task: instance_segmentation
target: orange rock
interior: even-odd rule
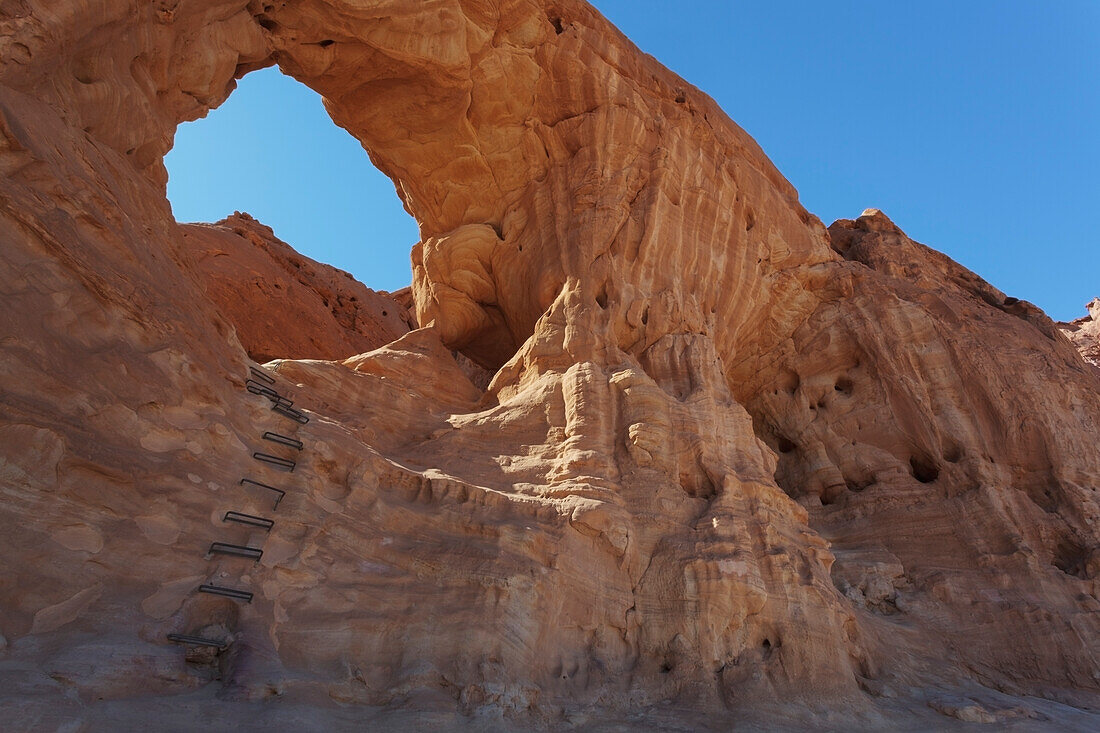
[[[0,594],[0,698],[14,727],[187,727],[207,700],[232,698],[224,718],[246,725],[252,701],[272,699],[318,726],[460,726],[463,715],[489,716],[507,726],[941,727],[953,721],[1045,720],[1052,727],[1094,729],[1100,692],[1100,538],[1098,534],[1100,379],[1046,316],[908,237],[876,210],[825,229],[751,139],[707,97],[643,54],[584,2],[300,0],[290,3],[21,0],[0,14],[0,286],[6,309],[0,340],[0,555],[6,559]],[[410,296],[422,327],[408,332],[388,307],[377,331],[338,298],[356,286],[337,272],[306,262],[302,279],[289,275],[299,257],[243,216],[214,227],[176,224],[164,196],[162,160],[177,124],[222,102],[239,76],[271,62],[323,95],[332,118],[360,140],[421,225]],[[244,389],[251,354],[271,362],[271,386],[311,420],[300,425]],[[269,295],[281,282],[309,321],[294,323],[278,298],[255,298],[256,276]],[[214,540],[263,549],[259,562],[207,553]],[[227,644],[186,655],[165,639],[175,632]],[[275,519],[271,530],[224,521],[229,510]],[[248,591],[251,603],[197,591],[200,582]],[[253,459],[257,451],[295,461],[290,473]],[[302,450],[263,438],[270,431],[302,441]]]
[[[409,312],[386,294],[369,290],[347,273],[302,256],[274,236],[273,231],[248,215],[238,212],[216,224],[186,224],[181,227],[185,245],[180,251],[182,263],[197,279],[206,297],[232,325],[249,356],[259,363],[282,358],[339,360],[386,345],[416,325]]]
[[[1100,369],[1100,297],[1092,301],[1087,305],[1088,315],[1068,323],[1057,323],[1059,329],[1073,342],[1087,362]]]

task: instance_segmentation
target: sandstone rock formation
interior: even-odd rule
[[[1060,330],[1073,342],[1087,362],[1100,369],[1100,298],[1095,298],[1087,306],[1088,315],[1068,323],[1058,323]]]
[[[179,252],[181,264],[199,281],[203,296],[231,323],[250,358],[262,363],[278,357],[287,358],[338,360],[375,349],[397,339],[416,324],[410,312],[386,293],[377,293],[362,285],[347,273],[302,256],[272,234],[272,230],[249,216],[238,212],[214,225],[188,224],[181,226],[184,247]]]
[[[751,139],[707,97],[640,52],[585,3],[574,0],[436,2],[323,0],[17,0],[0,4],[0,286],[8,310],[0,340],[0,558],[0,696],[14,728],[192,726],[197,715],[246,727],[582,727],[941,728],[976,720],[1010,728],[1096,729],[1100,690],[1099,378],[1046,316],[907,237],[876,210],[825,229]],[[268,363],[272,389],[296,402],[288,412],[245,390],[249,356],[332,356],[361,342],[323,299],[353,286],[316,267],[300,281],[285,274],[294,257],[251,221],[214,229],[177,225],[165,197],[163,160],[176,125],[223,102],[240,75],[272,63],[319,92],[334,120],[358,138],[420,224],[422,239],[412,253],[417,328],[374,350],[337,361],[290,357]],[[232,284],[247,290],[256,271],[267,285],[288,281],[323,335],[271,320],[286,341],[259,338]],[[207,552],[214,540],[263,549],[259,561]],[[169,632],[214,639],[226,648],[185,650],[167,641]],[[275,519],[270,530],[224,521],[227,510]],[[251,603],[195,591],[201,583],[247,590]],[[253,458],[258,451],[296,462],[290,473]],[[303,441],[302,450],[262,438],[269,431]],[[242,477],[286,490],[276,510],[272,494]],[[210,261],[210,250],[229,252],[233,268]]]

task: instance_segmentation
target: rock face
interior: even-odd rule
[[[275,237],[271,230],[246,214],[237,213],[213,225],[191,224],[181,225],[183,241],[181,264],[198,280],[205,298],[231,323],[250,358],[261,363],[277,358],[338,360],[374,349],[395,340],[416,325],[409,311],[385,293],[377,293],[362,285],[347,273],[304,257]]]
[[[6,565],[0,590],[0,693],[14,727],[186,725],[201,708],[246,727],[294,718],[304,726],[701,726],[937,728],[964,721],[1095,730],[1100,690],[1099,378],[1047,317],[903,234],[879,211],[824,228],[750,138],[708,98],[640,52],[584,2],[379,1],[19,1],[0,5],[0,285],[8,312],[0,339],[0,553]],[[297,256],[241,216],[212,227],[176,224],[164,196],[163,159],[176,125],[222,102],[240,75],[272,63],[319,92],[334,120],[359,139],[420,223],[422,240],[412,252],[416,331],[388,309],[377,330],[349,323],[351,283],[318,265],[288,276]],[[253,380],[296,401],[288,412],[245,390],[250,354],[282,357]],[[317,332],[281,320],[278,297],[255,297],[255,276],[314,315]],[[258,560],[207,552],[215,540],[263,550]],[[182,650],[167,633],[206,637],[225,647]],[[196,591],[202,583],[248,591],[251,602]],[[274,519],[270,529],[225,520],[228,510]],[[365,338],[398,339],[345,359]],[[302,441],[302,449],[263,438],[272,431]],[[295,462],[282,472],[254,452]]]
[[[1092,301],[1087,305],[1088,315],[1068,323],[1059,323],[1058,325],[1062,332],[1073,342],[1087,362],[1100,369],[1100,297]]]

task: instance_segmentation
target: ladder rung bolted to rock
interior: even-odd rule
[[[190,645],[214,647],[220,649],[225,649],[227,646],[226,642],[218,640],[195,636],[171,633],[166,636],[171,641],[178,643]]]
[[[296,462],[261,452],[254,452],[253,457],[258,460],[288,471],[292,473],[296,465]]]
[[[299,410],[292,408],[288,405],[277,403],[272,406],[273,411],[294,420],[300,424],[306,424],[311,419]]]
[[[255,379],[262,381],[268,384],[274,384],[275,380],[273,377],[267,374],[261,369],[250,366],[250,372]]]
[[[272,409],[303,424],[308,421],[301,412],[292,408],[293,401],[279,394],[274,388],[277,380],[263,369],[249,365],[250,378],[246,379],[245,386],[249,393],[265,397],[272,402]],[[246,558],[257,562],[262,558],[263,550],[259,548],[214,541],[210,546],[207,555],[219,554]],[[208,583],[198,585],[197,592],[225,597],[249,603],[253,600],[253,593],[245,590]],[[227,511],[222,520],[258,528],[270,532],[274,525],[274,520],[237,511]],[[223,650],[229,645],[227,641],[185,634],[171,633],[166,636],[169,641],[192,646],[207,647]],[[258,451],[253,453],[254,458],[278,468],[292,472],[297,464],[293,461]],[[277,509],[278,505],[285,496],[285,491],[250,478],[243,478],[238,482],[242,486],[254,486],[276,494],[273,509]],[[304,443],[296,439],[269,431],[263,434],[263,439],[301,451]]]
[[[274,524],[273,520],[265,518],[234,511],[227,511],[222,521],[233,522],[261,528],[270,531]]]
[[[254,380],[250,379],[246,381],[246,388],[250,393],[262,395],[273,399],[276,398],[281,398],[277,391],[270,386],[261,383]]]
[[[274,390],[268,387],[263,386],[253,382],[245,386],[250,393],[263,396],[272,401],[272,403],[286,407],[292,406],[294,401],[280,395]]]
[[[258,561],[262,556],[263,552],[261,549],[238,545],[220,542],[213,542],[208,550],[208,554],[222,554],[242,557]]]
[[[276,510],[280,502],[285,496],[285,491],[264,483],[247,478],[242,478],[239,483],[241,486],[255,486],[275,493],[278,495],[273,506],[273,510]]]
[[[300,451],[303,449],[303,443],[296,439],[269,431],[263,433],[262,438],[269,441],[294,448]]]
[[[203,584],[198,587],[198,592],[228,597],[250,603],[253,597],[253,593],[247,591],[231,588],[209,584]]]

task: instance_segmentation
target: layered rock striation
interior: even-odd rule
[[[18,2],[0,5],[0,287],[9,311],[0,338],[0,549],[6,566],[0,593],[0,690],[15,727],[185,722],[205,706],[248,727],[278,714],[316,725],[587,726],[938,727],[963,720],[1094,729],[1100,632],[1099,377],[1046,316],[906,236],[877,210],[825,229],[753,141],[707,97],[642,53],[584,2],[125,1]],[[415,320],[364,294],[345,276],[299,258],[257,223],[239,216],[215,226],[177,225],[165,197],[163,159],[176,125],[222,103],[242,74],[272,63],[321,94],[334,121],[358,138],[421,225],[412,255]],[[304,425],[244,388],[249,377],[294,400]],[[215,639],[224,650],[187,653],[165,639],[170,632]],[[209,553],[215,540],[263,550],[259,560]],[[202,583],[248,590],[251,603],[195,591]],[[224,521],[228,510],[274,519],[270,530]],[[312,320],[285,322],[276,283]],[[294,462],[292,473],[253,458],[260,451]],[[301,450],[263,438],[272,431],[302,442]],[[276,509],[272,495],[242,477],[286,491]],[[257,379],[248,358],[275,359]]]

